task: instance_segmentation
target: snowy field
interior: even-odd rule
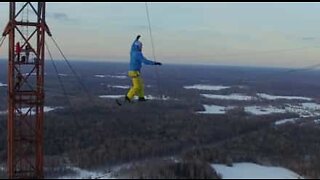
[[[285,99],[290,100],[301,100],[312,101],[312,98],[303,97],[297,96],[279,96],[271,95],[263,93],[257,93],[257,97],[258,96],[264,99],[271,100]]]
[[[222,179],[299,179],[303,178],[303,177],[290,170],[286,169],[287,168],[268,166],[264,166],[252,163],[234,163],[231,168],[225,165],[219,164],[214,164],[210,165],[216,170],[216,172],[222,176]]]
[[[200,96],[210,99],[226,100],[243,101],[256,101],[248,106],[244,106],[244,111],[250,114],[255,115],[265,115],[277,113],[293,113],[297,114],[300,118],[285,119],[281,119],[274,124],[279,125],[291,122],[292,123],[296,122],[302,118],[313,117],[318,119],[320,115],[320,104],[315,103],[309,101],[313,101],[313,98],[308,97],[296,96],[291,96],[273,95],[265,93],[257,93],[254,95],[248,95],[241,93],[235,93],[224,95],[215,94],[209,93],[211,94],[200,94]],[[211,104],[202,104],[205,110],[196,112],[196,113],[201,114],[225,114],[227,109],[237,108],[235,106],[231,107],[227,107],[219,105]],[[213,90],[218,90],[230,88],[230,86],[214,85],[209,85],[197,84],[190,86],[184,86],[185,89]],[[271,100],[288,100],[283,103],[283,101],[277,105],[255,105],[254,103],[257,101],[264,101],[267,103]],[[315,124],[320,121],[314,120]],[[297,100],[301,101],[298,104]],[[292,101],[292,103],[289,102]]]
[[[286,110],[284,109],[280,109],[276,107],[272,106],[246,106],[245,108],[245,112],[255,115],[263,115],[275,113],[286,113]]]
[[[60,73],[57,75],[65,77],[69,75],[67,74]]]
[[[126,95],[101,95],[98,97],[103,98],[116,99],[124,97]]]
[[[230,88],[230,86],[214,85],[209,85],[195,84],[197,85],[188,86],[184,86],[185,89],[191,89],[206,90],[216,90],[214,91],[225,89]]]
[[[128,77],[125,75],[110,75],[96,74],[98,75],[94,75],[94,77],[103,78],[107,77],[114,78],[122,79],[126,79]]]
[[[107,77],[104,75],[96,74],[98,75],[94,75],[94,77],[103,78]]]
[[[73,175],[69,175],[60,177],[57,179],[111,179],[110,174],[104,174],[100,172],[95,172],[86,170],[76,167],[68,167],[66,168],[72,170],[75,174]]]
[[[254,97],[241,94],[238,94],[234,93],[236,94],[224,95],[208,94],[202,94],[200,95],[206,98],[216,99],[229,100],[247,101],[248,101],[257,99]]]
[[[165,96],[159,97],[150,95],[146,95],[145,98],[148,100],[171,100],[171,98],[167,96]],[[126,96],[124,95],[101,95],[98,97],[103,98],[116,99],[120,98],[124,98]],[[136,96],[133,98],[136,100],[139,98]]]
[[[286,119],[280,120],[275,122],[275,125],[281,125],[287,123],[294,123],[300,118],[288,118],[290,119]]]
[[[218,174],[222,176],[222,179],[302,179],[305,178],[292,171],[288,169],[281,167],[268,166],[264,166],[254,163],[244,162],[242,163],[235,163],[230,167],[223,164],[211,164],[211,166]],[[88,171],[77,167],[66,167],[73,171],[75,175],[62,176],[57,179],[115,179],[116,177],[115,175],[121,168],[125,168],[122,166],[118,166],[107,172]]]
[[[209,94],[199,94],[202,96],[208,98],[214,99],[231,100],[248,101],[252,100],[256,100],[259,98],[267,100],[277,100],[281,99],[290,100],[299,100],[310,101],[314,100],[312,98],[295,96],[276,96],[267,94],[257,93],[256,96],[250,96],[243,94],[234,93],[232,94],[227,95]]]
[[[225,114],[226,110],[225,111],[226,107],[222,106],[212,105],[203,105],[205,109],[205,111],[199,111],[196,113],[209,114]]]
[[[125,89],[129,89],[131,87],[126,85],[125,86],[117,85],[108,85],[108,87],[113,88]]]
[[[25,114],[30,110],[29,114],[30,112],[30,115],[34,115],[35,113],[35,108],[32,108],[31,111],[30,108],[21,108],[21,113],[24,114]],[[62,107],[53,107],[45,106],[44,108],[44,112],[49,112],[54,110],[64,108]],[[7,114],[7,111],[0,111],[0,115],[4,115]]]
[[[107,75],[107,77],[114,78],[122,79],[126,79],[128,77],[124,75]]]
[[[294,105],[290,104],[286,104],[278,106],[273,106],[269,105],[265,106],[255,106],[257,105],[250,106],[246,106],[244,107],[244,111],[250,114],[255,115],[265,115],[277,113],[294,113],[298,114],[300,118],[313,117],[315,117],[320,116],[320,105],[315,103],[300,103]],[[203,104],[205,111],[199,111],[195,113],[208,114],[223,114],[225,113],[227,109],[231,109],[236,107],[234,106],[227,106],[229,107],[215,105]],[[283,124],[284,122],[288,122],[290,121],[285,119],[275,123],[278,124]],[[292,122],[298,120],[296,119],[294,120],[289,120]]]
[[[74,172],[74,174],[73,175],[69,175],[63,176],[58,177],[58,179],[121,179],[125,178],[125,179],[129,179],[130,178],[123,177],[121,178],[121,173],[119,172],[123,169],[128,169],[132,167],[132,163],[125,163],[127,164],[123,164],[109,168],[103,171],[91,171],[87,170],[72,166],[69,166],[66,168]]]

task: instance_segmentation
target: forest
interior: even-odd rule
[[[80,62],[75,67],[81,74],[82,83],[89,89],[84,90],[77,80],[62,64],[58,64],[63,73],[70,75],[63,78],[67,93],[67,97],[61,92],[59,84],[50,66],[47,67],[46,96],[46,106],[63,107],[45,114],[44,139],[45,165],[46,177],[58,177],[64,174],[73,173],[66,167],[73,166],[90,170],[105,169],[126,163],[139,162],[130,168],[120,171],[118,177],[147,178],[221,178],[209,165],[213,163],[231,164],[235,162],[255,162],[260,164],[286,167],[308,178],[320,178],[320,138],[320,126],[316,124],[287,124],[278,126],[274,124],[277,120],[298,117],[296,113],[279,113],[257,116],[246,112],[243,107],[252,104],[279,104],[287,100],[271,101],[251,101],[215,100],[203,98],[199,94],[209,91],[187,90],[182,86],[196,84],[214,84],[230,86],[231,88],[214,92],[220,94],[241,93],[252,94],[263,91],[272,94],[295,95],[311,97],[317,102],[317,93],[320,89],[316,79],[320,77],[320,73],[312,72],[294,74],[295,80],[289,75],[277,79],[265,81],[265,77],[280,73],[285,70],[256,69],[252,68],[186,66],[172,65],[160,71],[160,77],[155,77],[150,67],[145,69],[145,82],[152,87],[146,89],[146,93],[159,97],[159,91],[172,99],[166,101],[156,100],[150,100],[146,102],[136,102],[119,107],[114,103],[114,99],[104,99],[97,96],[105,94],[124,94],[128,90],[111,88],[106,85],[130,85],[130,79],[118,79],[110,77],[102,78],[95,77],[96,74],[123,75],[126,71],[126,65],[117,63],[95,64]],[[0,167],[5,166],[6,158],[6,115],[0,115]],[[195,112],[203,109],[203,104],[211,104],[222,105],[237,105],[238,108],[230,109],[224,114],[199,114]],[[0,90],[2,102],[6,102],[6,92],[3,86]],[[5,172],[0,169],[0,178],[6,178]],[[2,103],[0,107],[4,111],[7,103]],[[250,87],[246,89],[238,88],[239,85]],[[1,75],[0,82],[6,82]],[[178,159],[176,163],[171,157]],[[196,72],[191,77],[190,72]],[[160,81],[161,87],[156,87]],[[294,103],[300,103],[297,99]]]

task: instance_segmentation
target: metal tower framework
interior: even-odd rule
[[[23,3],[21,8],[16,8],[16,2],[10,2],[9,9],[9,21],[3,33],[4,36],[9,35],[8,82],[8,108],[7,131],[7,170],[8,178],[12,179],[21,178],[35,179],[44,178],[43,169],[43,135],[44,113],[44,72],[45,44],[45,32],[51,35],[46,24],[45,17],[45,2],[39,2],[35,3],[27,2]],[[28,11],[28,16],[26,20],[19,20],[24,11]],[[30,9],[30,20],[29,22],[29,11]],[[27,28],[27,33],[24,32]]]

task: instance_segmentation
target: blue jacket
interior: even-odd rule
[[[143,63],[147,65],[155,65],[155,62],[152,61],[145,58],[142,53],[138,46],[134,43],[139,40],[135,40],[131,46],[130,57],[130,71],[138,71],[140,72],[142,66],[142,62]]]

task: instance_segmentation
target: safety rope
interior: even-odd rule
[[[6,36],[2,36],[0,40],[0,49],[3,43],[6,38]]]
[[[75,110],[72,105],[71,101],[68,95],[65,87],[60,76],[59,77],[59,72],[57,67],[55,63],[52,55],[48,45],[45,43],[47,51],[50,57],[50,59],[54,68],[55,72],[59,82],[59,84],[63,92],[64,97],[65,97],[71,111],[70,110],[72,118],[72,119],[75,126],[75,129],[81,129],[81,127],[78,121],[77,120]],[[56,143],[57,147],[61,150],[63,150],[63,143]],[[68,131],[67,128],[64,128],[63,131],[63,136]]]
[[[156,62],[155,48],[153,38],[151,24],[150,18],[148,5],[146,1],[145,3],[145,6],[146,10],[147,18],[149,30],[149,33],[151,41],[152,50],[154,62]],[[159,79],[159,75],[158,68],[159,67],[155,66],[156,72],[156,80],[160,97],[160,100],[162,100],[163,94],[161,90],[160,82]]]
[[[151,26],[150,17],[149,13],[148,6],[147,2],[145,2],[146,11],[148,23],[150,37],[151,39],[152,50],[154,61],[156,61],[155,52],[154,43],[152,34],[152,30]]]
[[[90,100],[90,102],[94,102],[94,98],[92,96],[89,92],[87,88],[82,81],[82,80],[75,70],[74,69],[66,57],[57,43],[53,37],[51,35],[51,38],[57,48],[69,67],[73,74],[77,79],[79,84],[80,84],[87,95],[87,96]]]
[[[6,123],[2,123],[6,121],[4,121],[2,122],[0,122],[0,129],[3,129],[0,131],[5,131],[7,128],[5,124]],[[1,48],[1,47],[6,37],[7,36],[2,36],[0,39],[0,50]]]
[[[66,99],[69,106],[71,110],[71,112],[73,116],[74,120],[76,120],[74,111],[73,107],[68,95],[65,87],[60,76],[59,77],[59,73],[56,65],[54,61],[50,50],[48,45],[46,44],[48,43],[45,43],[47,51],[50,57],[50,59],[52,63],[54,69],[59,82],[59,84],[63,92],[63,94]]]

